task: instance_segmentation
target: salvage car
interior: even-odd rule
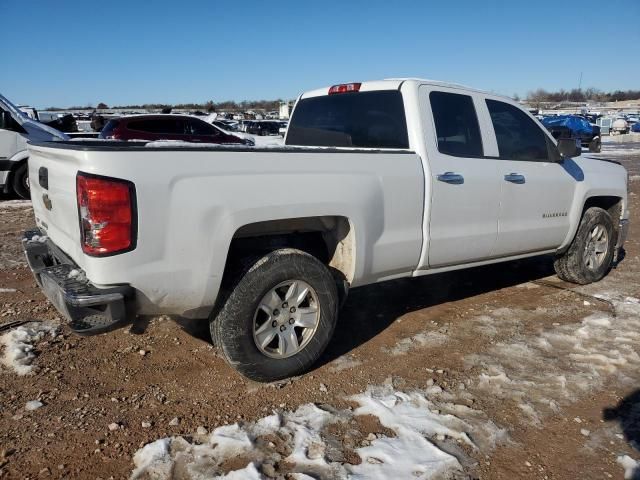
[[[167,314],[208,320],[213,341],[227,362],[248,378],[266,382],[299,374],[313,366],[332,338],[340,306],[350,289],[388,280],[420,276],[539,255],[553,255],[555,269],[560,279],[584,285],[602,279],[616,262],[628,230],[627,172],[620,164],[582,157],[573,139],[556,139],[530,114],[509,98],[445,83],[411,78],[335,85],[302,94],[296,102],[283,147],[199,146],[128,142],[38,142],[30,145],[33,206],[37,228],[24,234],[23,244],[30,267],[43,291],[79,334],[107,331],[139,315]]]
[[[43,124],[29,117],[0,94],[0,192],[7,194],[15,194],[24,199],[28,199],[30,195],[30,184],[27,165],[29,154],[27,148],[28,141],[46,141],[69,140],[68,136],[61,132]]]
[[[584,117],[577,115],[560,115],[543,118],[542,123],[551,133],[556,139],[561,137],[566,138],[574,138],[580,143],[582,147],[588,148],[590,152],[600,153],[601,149],[601,135],[599,126],[591,123]]]
[[[248,144],[247,140],[238,137],[198,118],[185,115],[173,115],[169,114],[155,115],[148,115],[136,115],[110,120],[100,132],[99,138],[103,139],[126,140],[171,140],[189,142],[197,142],[219,144]]]

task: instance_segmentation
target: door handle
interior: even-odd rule
[[[436,176],[437,180],[443,182],[451,184],[463,184],[464,182],[464,178],[462,175],[454,173],[455,172],[445,172],[444,174],[440,174]]]
[[[525,183],[525,179],[524,175],[519,174],[515,173],[511,173],[504,176],[504,180],[512,183],[519,184],[523,184]]]

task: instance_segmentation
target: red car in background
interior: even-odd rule
[[[161,140],[178,140],[188,142],[226,144],[241,144],[250,145],[254,143],[249,140],[241,138],[223,131],[211,124],[197,118],[183,115],[159,114],[157,115],[137,115],[110,120],[100,132],[99,138],[119,140],[146,140],[150,141]]]

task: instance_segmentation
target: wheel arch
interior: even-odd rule
[[[356,235],[354,223],[346,216],[321,216],[300,217],[253,222],[237,228],[232,237],[230,243],[225,268],[225,276],[238,260],[251,255],[264,254],[279,248],[294,248],[307,252],[317,258],[345,281],[350,284],[355,277],[356,265]]]
[[[617,239],[619,227],[619,221],[622,215],[623,199],[621,196],[614,194],[595,194],[586,197],[583,201],[578,215],[576,215],[576,221],[574,221],[570,232],[562,246],[558,249],[557,254],[561,254],[567,251],[574,239],[579,227],[581,221],[586,210],[592,207],[598,207],[607,211],[610,215],[612,219],[614,227],[614,232]]]

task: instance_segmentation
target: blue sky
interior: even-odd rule
[[[293,98],[302,91],[341,82],[407,76],[446,80],[509,95],[522,94],[539,87],[550,89],[577,87],[581,71],[583,75],[582,86],[605,90],[640,88],[640,0],[556,0],[342,1],[306,2],[302,1],[130,0],[0,0],[3,36],[0,46],[1,77],[0,92],[14,101],[41,107],[98,104],[168,103],[254,99]]]

